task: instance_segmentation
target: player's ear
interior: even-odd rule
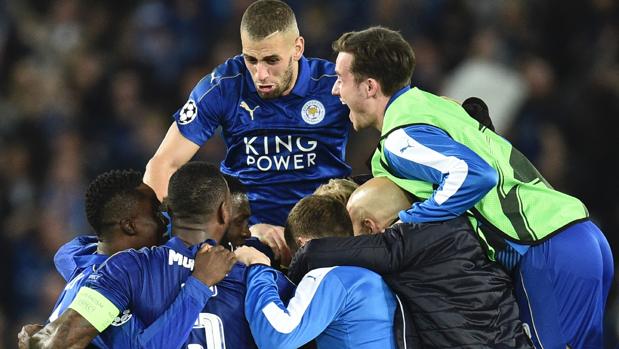
[[[119,223],[120,227],[124,234],[131,236],[138,234],[133,221],[131,218],[122,218]]]
[[[302,36],[298,36],[295,40],[294,49],[293,59],[297,61],[300,60],[301,56],[303,55],[304,49],[304,39]]]
[[[230,220],[231,214],[231,208],[230,201],[228,200],[223,200],[219,207],[217,217],[218,215],[218,223],[223,224],[228,224]]]
[[[376,80],[372,78],[368,78],[367,80],[366,78],[366,93],[367,97],[373,97],[377,95],[380,90],[380,86],[377,80]]]
[[[312,239],[306,238],[299,236],[300,237],[296,237],[295,242],[296,240],[297,247],[301,248],[301,247],[305,246],[306,243]]]
[[[368,218],[364,218],[361,223],[362,230],[362,234],[373,234],[375,230],[376,224],[374,221]]]

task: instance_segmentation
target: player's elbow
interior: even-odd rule
[[[480,172],[477,180],[477,184],[479,188],[481,188],[484,193],[486,193],[496,186],[498,183],[498,175],[496,169],[489,167],[484,169],[484,170]]]
[[[146,166],[146,172],[147,174],[152,173],[158,173],[162,170],[168,167],[171,167],[172,165],[171,161],[166,157],[159,155],[155,154],[148,162]]]

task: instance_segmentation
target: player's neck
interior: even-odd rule
[[[210,224],[206,224],[198,226],[185,225],[181,224],[173,224],[172,231],[173,235],[178,238],[182,241],[188,246],[192,246],[203,242],[206,240],[211,239],[216,241],[219,243],[217,236],[213,232],[217,230],[212,228]]]
[[[103,241],[100,240],[97,245],[97,249],[96,253],[99,254],[103,255],[110,256],[116,253],[125,249],[127,248],[119,248],[110,243]]]
[[[373,127],[379,131],[382,131],[385,113],[390,100],[390,96],[386,96],[382,95],[377,96],[376,99],[375,109],[373,112],[376,121]]]

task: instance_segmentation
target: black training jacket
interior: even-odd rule
[[[400,348],[533,348],[522,326],[511,280],[505,271],[497,264],[488,259],[467,219],[460,217],[449,221],[421,224],[396,224],[381,234],[341,238],[337,237],[312,240],[295,255],[289,270],[289,276],[293,282],[299,282],[305,273],[315,268],[339,265],[349,265],[365,267],[380,274],[402,302],[406,313],[405,326],[401,320],[394,323]],[[396,318],[402,315],[396,313]]]

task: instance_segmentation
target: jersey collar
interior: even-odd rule
[[[393,95],[392,95],[387,104],[385,110],[386,111],[392,102],[394,102],[397,98],[411,89],[409,86],[407,86],[399,90]]]
[[[169,247],[177,252],[181,252],[185,255],[193,258],[197,253],[203,244],[207,243],[213,246],[217,245],[216,241],[212,240],[213,239],[208,239],[201,243],[188,247],[185,244],[182,240],[177,237],[173,237],[164,245]]]
[[[84,268],[93,265],[98,265],[105,261],[109,257],[108,255],[100,254],[96,253],[97,249],[97,242],[91,243],[83,247],[85,248],[78,254],[74,256],[74,260],[76,267],[80,268]]]
[[[309,88],[308,84],[310,79],[310,69],[308,60],[302,55],[299,61],[299,70],[297,78],[294,86],[290,94],[293,94],[301,97],[305,97]],[[257,91],[250,72],[246,69],[245,79],[249,89],[252,93],[257,93]]]
[[[305,97],[309,88],[310,72],[308,60],[302,55],[299,61],[299,69],[297,78],[294,86],[291,93],[300,97]]]

